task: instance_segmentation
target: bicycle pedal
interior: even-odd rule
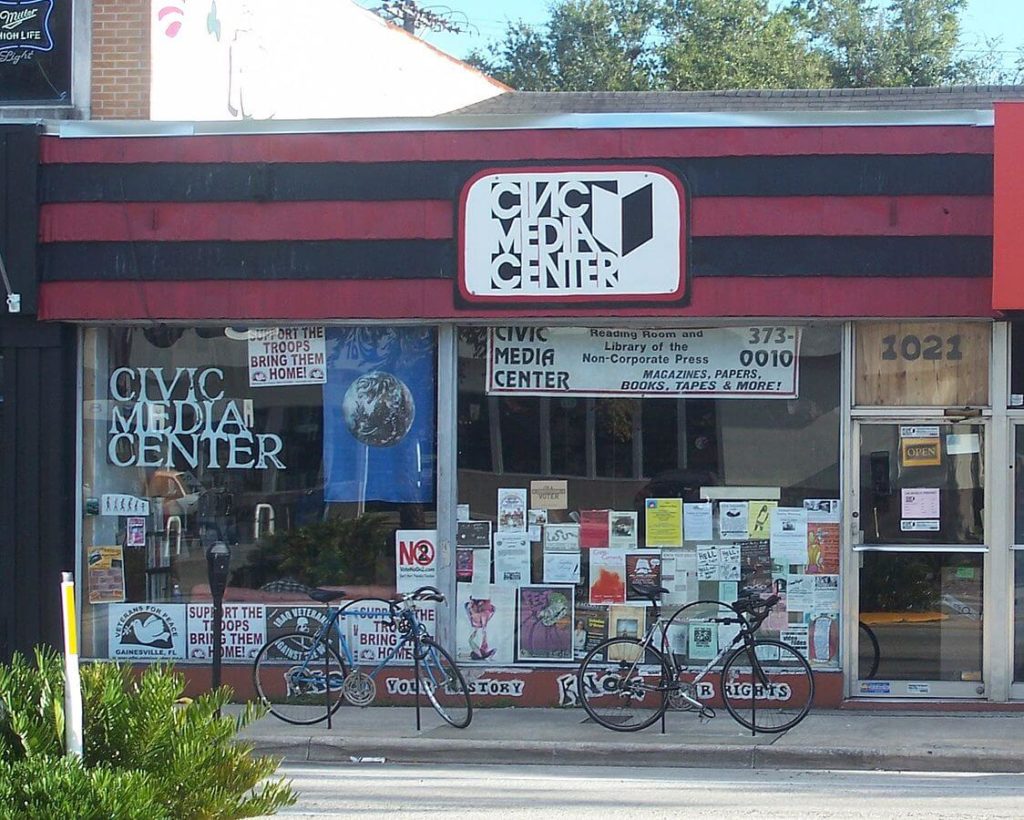
[[[699,714],[699,719],[701,723],[707,723],[714,719],[716,716],[715,710],[709,707],[703,707]]]

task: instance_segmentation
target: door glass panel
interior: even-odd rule
[[[860,621],[877,638],[879,663],[874,678],[896,680],[980,681],[982,666],[982,621],[983,553],[895,552],[862,552],[863,562],[860,573]],[[866,629],[860,629],[860,679],[870,677],[871,654]]]
[[[860,521],[864,545],[984,544],[983,514],[984,508],[984,430],[982,425],[960,424],[913,425],[895,424],[864,424],[860,426],[861,438],[860,461]]]
[[[980,682],[982,678],[982,621],[984,552],[947,551],[950,545],[984,545],[984,426],[979,424],[861,424],[860,428],[860,488],[859,519],[864,545],[884,548],[860,552],[860,628],[858,632],[858,678],[917,681]],[[923,683],[919,694],[930,694]],[[942,551],[927,548],[941,545],[947,548]]]

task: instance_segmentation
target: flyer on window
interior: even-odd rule
[[[590,583],[589,604],[613,604],[626,602],[625,578],[626,574],[626,553],[620,550],[602,549],[588,550]]]
[[[720,501],[719,506],[719,531],[721,538],[743,540],[749,538],[749,507],[747,501]]]
[[[677,499],[652,498],[645,501],[645,529],[646,537],[645,546],[650,547],[659,546],[678,547],[683,546],[682,499]]]
[[[626,602],[650,602],[649,598],[634,591],[633,586],[646,587],[660,587],[662,576],[662,563],[661,552],[657,550],[628,551],[625,555]]]
[[[573,586],[535,585],[518,587],[519,603],[517,657],[518,661],[540,661],[563,662],[573,660],[574,596]]]
[[[497,531],[525,532],[527,528],[526,512],[527,508],[527,490],[518,488],[503,488],[498,490],[497,499],[498,516]]]
[[[793,565],[803,565],[807,559],[808,511],[800,507],[778,507],[772,511],[771,522],[770,547],[772,556],[784,564]]]
[[[459,583],[457,587],[456,660],[460,662],[484,662],[497,665],[510,664],[514,659],[515,606],[516,588],[493,585],[482,590],[482,594],[476,596],[470,584]]]
[[[610,515],[610,533],[609,546],[623,549],[636,548],[638,544],[637,537],[637,513],[633,511],[612,511]]]
[[[839,556],[840,524],[836,522],[808,523],[806,572],[810,574],[837,574],[839,570]]]
[[[610,510],[580,510],[580,547],[585,549],[596,548],[604,548],[609,546],[610,528]]]
[[[709,541],[713,539],[713,505],[709,502],[703,503],[683,503],[683,526],[684,536],[687,541]]]
[[[580,552],[572,553],[555,553],[549,552],[544,554],[543,559],[544,583],[565,584],[580,584],[581,576],[580,568],[581,560]]]
[[[580,548],[580,524],[546,524],[543,531],[543,546],[544,552],[578,552]]]
[[[748,534],[750,539],[766,539],[770,537],[770,524],[772,511],[778,507],[777,501],[758,500],[748,502]]]
[[[608,637],[608,608],[599,606],[591,606],[587,604],[577,604],[575,609],[573,649],[576,660],[582,659],[589,652],[596,647]]]
[[[531,583],[531,566],[530,541],[527,532],[495,532],[494,537],[493,569],[495,585],[518,586]]]
[[[491,547],[492,531],[491,521],[458,521],[456,525],[456,547],[487,548]]]
[[[87,550],[88,595],[90,604],[107,603],[119,603],[125,601],[125,585],[123,551],[119,545],[90,547]]]

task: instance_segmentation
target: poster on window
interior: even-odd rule
[[[370,599],[365,601],[352,604],[345,609],[338,625],[343,631],[354,658],[358,664],[377,664],[385,661],[395,665],[413,665],[412,640],[402,643],[403,638],[390,623],[390,612],[385,602]],[[435,605],[431,602],[417,602],[413,609],[418,621],[426,625],[428,632],[436,635],[436,618]]]
[[[457,589],[456,660],[460,662],[484,662],[497,665],[511,664],[514,659],[515,604],[515,588],[494,585],[484,589],[482,595],[476,596],[470,584],[459,583]]]
[[[296,633],[312,639],[327,622],[329,617],[327,608],[313,605],[298,604],[291,605],[267,606],[265,611],[266,637],[268,642],[282,636]],[[274,644],[268,651],[266,656],[271,660],[296,659],[303,657],[304,649],[309,645],[308,641],[298,640]],[[330,641],[333,648],[337,649],[337,631],[332,628]]]
[[[797,398],[798,394],[798,370],[800,330],[797,326],[764,326],[676,329],[654,328],[538,328],[527,335],[508,328],[491,328],[488,333],[487,362],[487,392],[492,395],[607,396],[657,396]]]
[[[223,607],[222,656],[224,662],[241,662],[253,660],[266,640],[264,605],[231,603],[225,603]],[[187,655],[189,660],[208,660],[212,658],[213,638],[213,604],[187,604],[188,633],[187,638]]]
[[[839,568],[840,527],[838,522],[808,523],[807,551],[806,572],[810,574],[838,574]]]
[[[327,380],[323,388],[325,500],[331,502],[391,501],[401,503],[425,503],[433,501],[435,488],[435,426],[436,358],[435,333],[430,328],[412,327],[365,326],[329,328],[326,333]]]
[[[108,624],[109,658],[113,660],[172,660],[185,658],[186,616],[184,604],[110,604],[107,610]]]
[[[636,587],[656,588],[661,586],[662,572],[662,565],[661,552],[657,550],[629,551],[625,555],[626,591],[626,602],[650,602],[650,598],[633,590]]]
[[[125,599],[124,561],[123,550],[119,545],[89,547],[87,551],[87,560],[88,596],[90,604],[123,602]]]
[[[589,592],[589,603],[593,605],[624,603],[626,599],[626,555],[624,551],[608,549],[593,549],[588,552],[590,585]]]
[[[493,562],[494,581],[496,585],[517,587],[531,582],[531,555],[529,538],[527,532],[495,532],[494,537]]]
[[[396,564],[396,588],[399,593],[411,593],[422,586],[437,586],[437,530],[398,530],[395,534]]]
[[[574,588],[570,586],[536,586],[519,587],[517,659],[521,661],[547,661],[558,662],[571,661],[573,657],[574,601]]]
[[[248,335],[248,367],[250,387],[276,387],[309,384],[323,384],[326,380],[325,328],[320,326],[250,328]]]

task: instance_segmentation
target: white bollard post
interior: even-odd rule
[[[83,714],[78,649],[78,637],[73,574],[65,571],[62,575],[61,589],[63,609],[65,670],[65,695],[64,700],[66,753],[81,758],[83,751]]]

